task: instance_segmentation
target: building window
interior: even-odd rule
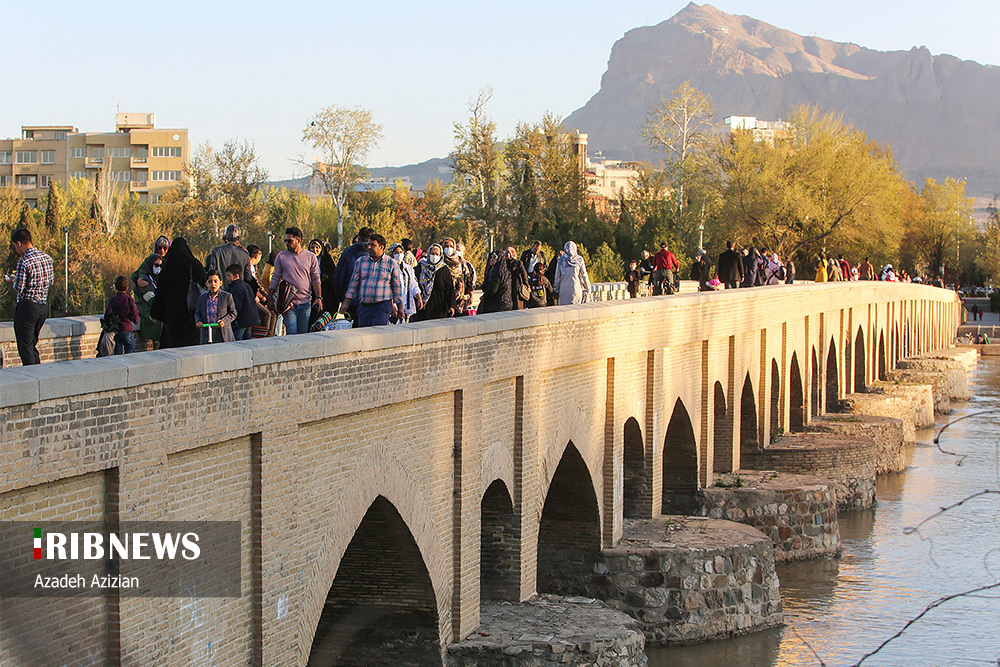
[[[32,189],[37,188],[37,175],[16,175],[16,184],[18,187]]]
[[[148,198],[149,203],[152,204],[158,204],[160,200],[160,195],[154,194],[150,194]]]
[[[71,171],[69,175],[71,179],[85,179],[87,176],[85,171]]]
[[[111,180],[117,182],[127,182],[131,180],[131,171],[127,170],[118,172],[111,171]]]
[[[13,155],[12,151],[0,151],[0,164],[12,164],[13,159]]]
[[[55,131],[54,134],[54,139],[59,140],[65,140],[67,136],[67,132],[65,131]]]
[[[6,187],[10,186],[11,182],[11,175],[0,175],[0,187]]]
[[[180,171],[153,171],[152,181],[178,181],[180,178]]]
[[[16,162],[19,164],[33,164],[37,163],[38,159],[37,151],[16,151]]]
[[[153,157],[182,157],[182,151],[181,147],[153,147]]]
[[[70,149],[70,158],[85,158],[85,148],[81,147],[74,147]]]
[[[56,152],[53,150],[48,150],[44,151],[41,151],[41,164],[54,164],[55,162]]]
[[[51,183],[51,175],[40,175],[40,186],[44,188],[50,187]]]
[[[131,156],[131,147],[126,146],[124,147],[108,147],[108,156],[111,158],[126,158]]]

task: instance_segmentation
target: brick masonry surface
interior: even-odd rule
[[[716,470],[740,469],[744,443],[765,443],[790,430],[793,396],[801,397],[804,421],[848,395],[857,382],[874,383],[881,366],[894,370],[897,360],[949,346],[957,326],[958,302],[952,293],[924,286],[873,283],[786,286],[603,302],[383,328],[314,334],[0,370],[0,521],[40,516],[121,521],[211,518],[239,521],[243,529],[245,599],[226,602],[124,598],[101,609],[39,605],[35,611],[52,617],[37,626],[65,665],[108,655],[130,665],[188,664],[194,658],[229,664],[299,665],[307,661],[321,620],[335,618],[345,596],[368,596],[375,606],[411,612],[427,623],[440,646],[469,635],[479,624],[482,499],[488,487],[510,498],[510,516],[489,515],[505,534],[486,543],[510,569],[500,594],[523,600],[538,591],[538,543],[559,549],[559,512],[545,518],[546,497],[560,464],[573,458],[565,488],[588,498],[588,547],[614,547],[623,532],[625,421],[629,424],[631,508],[648,519],[659,515],[665,494],[711,486]],[[347,565],[335,585],[344,558],[374,558],[380,547],[375,526],[389,526],[397,537],[396,575],[373,585]],[[716,441],[729,444],[716,466]],[[0,649],[15,657],[19,648],[4,641]]]

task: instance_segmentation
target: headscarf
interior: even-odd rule
[[[583,257],[578,253],[578,248],[576,243],[572,241],[567,241],[564,246],[565,254],[559,258],[559,261],[567,265],[576,266],[582,266],[584,263]]]

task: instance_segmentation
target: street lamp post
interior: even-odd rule
[[[699,229],[699,250],[702,251],[704,250],[703,240],[704,224],[704,217],[705,207],[702,203],[700,221],[698,229]]]
[[[273,231],[269,231],[267,232],[268,244],[268,255],[270,258],[270,254],[272,250],[272,240],[274,236],[274,232]]]
[[[69,300],[68,283],[68,239],[69,227],[65,226],[61,229],[64,233],[64,278],[65,300],[64,309],[68,315]]]

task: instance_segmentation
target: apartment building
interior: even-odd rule
[[[114,132],[79,132],[75,126],[23,126],[20,139],[0,140],[0,187],[12,185],[19,190],[28,204],[33,207],[46,192],[53,179],[63,186],[71,179],[82,178],[93,182],[100,169],[109,169],[113,181],[120,183],[143,202],[157,203],[162,196],[185,179],[186,166],[190,151],[187,129],[156,129],[154,113],[117,113]]]
[[[750,131],[755,142],[762,142],[774,147],[775,140],[793,137],[794,131],[790,123],[783,121],[768,121],[749,116],[729,116],[724,118],[724,125],[728,127],[730,136],[737,131]]]

